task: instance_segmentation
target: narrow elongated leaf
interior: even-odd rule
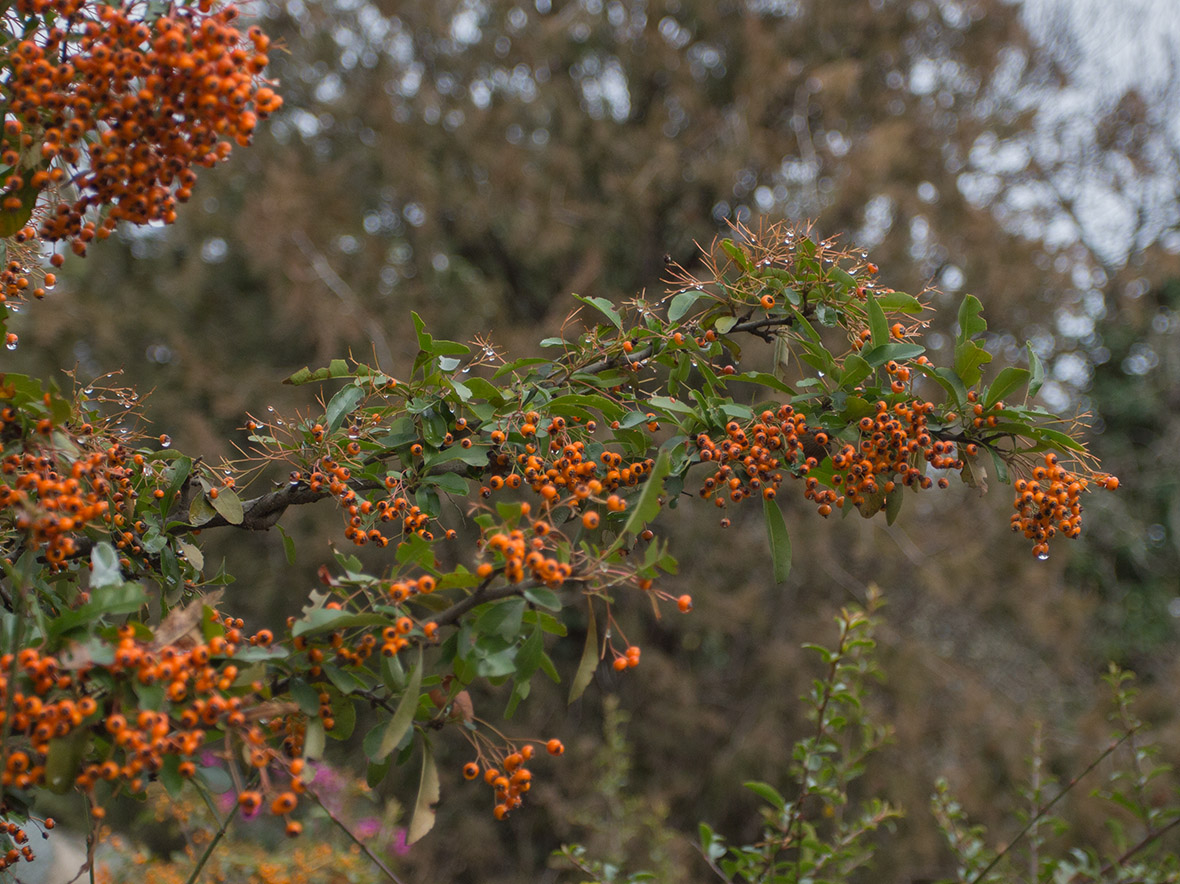
[[[422,652],[419,646],[418,658],[410,674],[408,684],[393,715],[382,734],[381,739],[376,751],[368,760],[379,763],[384,760],[400,743],[412,724],[419,700],[419,695],[422,678]]]
[[[646,481],[643,489],[623,529],[609,549],[608,554],[622,546],[626,535],[637,533],[660,512],[659,498],[663,490],[663,481],[670,471],[670,459],[667,451],[660,451],[651,472]]]
[[[871,342],[874,348],[882,347],[890,342],[890,335],[887,320],[882,309],[875,296],[869,295],[866,305],[868,322],[871,335]]]
[[[879,346],[875,346],[863,354],[863,359],[871,366],[878,367],[892,360],[897,361],[912,359],[926,351],[921,345],[907,343],[895,342]]]
[[[583,652],[579,666],[572,682],[568,702],[572,703],[580,697],[592,679],[599,661],[598,637],[594,609],[592,601],[588,601],[588,618],[586,639]]]
[[[749,257],[744,250],[730,239],[726,238],[720,242],[720,246],[726,254],[738,267],[747,272],[751,272],[755,269]]]
[[[878,300],[883,309],[887,310],[914,314],[922,312],[924,308],[920,301],[913,296],[903,292],[891,291],[880,295]]]
[[[1030,370],[1030,378],[1028,386],[1028,397],[1031,398],[1037,395],[1044,382],[1044,371],[1043,364],[1033,348],[1032,343],[1030,342],[1026,345]]]
[[[780,584],[786,581],[790,571],[792,556],[792,548],[785,520],[780,507],[775,500],[764,498],[764,515],[771,549],[775,582]]]
[[[407,836],[407,843],[412,844],[424,837],[434,826],[436,814],[435,807],[440,799],[440,784],[436,765],[429,744],[423,743],[423,763],[418,793]]]

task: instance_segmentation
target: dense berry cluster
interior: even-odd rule
[[[214,735],[223,734],[226,747],[233,740],[235,751],[269,791],[279,794],[271,808],[276,815],[288,815],[296,804],[285,797],[302,790],[297,742],[290,741],[291,716],[274,715],[269,729],[262,724],[261,683],[240,684],[241,671],[231,660],[242,643],[269,643],[262,635],[244,638],[240,621],[227,617],[213,621],[223,632],[203,641],[186,637],[174,643],[161,644],[142,640],[133,625],[119,628],[109,662],[98,662],[99,657],[65,662],[29,647],[0,657],[0,724],[8,734],[0,779],[4,786],[24,790],[46,785],[60,790],[71,782],[45,783],[53,742],[83,730],[110,746],[101,759],[87,762],[71,775],[73,786],[91,796],[101,782],[137,795],[171,763],[180,778],[196,777],[200,755]],[[162,692],[157,708],[139,708],[131,698],[150,687]],[[275,770],[290,781],[285,788],[273,780]],[[242,792],[243,807],[260,792]],[[104,815],[104,808],[96,802],[91,811],[96,818]],[[272,747],[283,735],[283,750]]]
[[[789,405],[783,405],[776,412],[762,411],[759,421],[744,429],[735,419],[725,426],[726,438],[718,442],[706,433],[698,434],[695,441],[700,460],[717,467],[703,482],[699,492],[701,497],[712,500],[719,509],[725,507],[728,501],[738,502],[754,494],[770,499],[775,497],[783,479],[782,469],[796,468],[804,475],[818,464],[817,457],[805,455],[805,444],[821,450],[828,440],[827,435],[821,431],[814,432],[808,427],[806,417]]]
[[[555,588],[563,584],[572,574],[572,566],[546,554],[547,545],[546,538],[550,536],[552,529],[548,522],[537,520],[531,527],[532,538],[528,538],[524,530],[516,529],[506,532],[495,532],[486,539],[485,548],[493,554],[501,565],[506,581],[514,584],[522,582],[526,575],[548,587]],[[477,571],[480,576],[490,576],[494,569],[491,563],[483,563]]]
[[[955,443],[934,439],[928,428],[928,419],[934,408],[932,403],[914,400],[890,405],[884,401],[877,401],[873,415],[862,417],[858,423],[860,441],[857,445],[847,444],[831,458],[836,473],[832,479],[833,484],[843,492],[832,501],[841,508],[846,500],[863,509],[875,495],[893,493],[898,482],[907,487],[930,488],[934,481],[917,465],[923,461],[935,470],[962,470],[963,463],[956,456]],[[944,476],[937,481],[940,487],[948,487]]]
[[[108,5],[87,0],[18,0],[14,9],[20,16],[40,16],[48,25],[8,47],[6,64],[11,73],[0,88],[5,102],[3,163],[10,170],[3,184],[3,209],[17,213],[50,186],[72,184],[78,197],[63,201],[41,222],[39,234],[48,241],[69,241],[77,254],[85,254],[87,241],[105,236],[119,221],[171,223],[176,217],[176,204],[189,199],[196,177],[193,167],[209,167],[228,157],[234,144],[248,145],[258,120],[280,107],[281,99],[258,78],[266,65],[269,38],[253,27],[244,35],[233,25],[238,13],[232,5],[213,11],[206,2],[149,21],[145,5],[134,3]],[[90,210],[108,209],[100,225],[86,218]]]
[[[1015,482],[1015,512],[1011,517],[1012,530],[1020,533],[1034,542],[1033,553],[1042,558],[1048,557],[1048,541],[1058,533],[1072,539],[1080,536],[1082,508],[1079,495],[1088,488],[1089,480],[1072,473],[1060,463],[1058,455],[1051,452],[1045,455],[1043,464],[1033,468],[1031,479],[1020,479]],[[1097,473],[1093,479],[1104,488],[1112,490],[1118,487],[1118,478]]]
[[[119,545],[128,545],[133,534],[120,530],[125,518],[116,508],[132,493],[129,453],[122,445],[113,445],[78,454],[71,460],[65,459],[52,437],[58,427],[50,417],[42,417],[33,428],[33,445],[27,445],[24,452],[8,454],[0,463],[0,520],[7,522],[23,534],[29,547],[43,551],[51,570],[57,571],[76,550],[76,535],[88,524],[104,521],[120,532]],[[11,405],[0,408],[0,424],[13,427],[20,418]]]

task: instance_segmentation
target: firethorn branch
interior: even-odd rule
[[[507,714],[528,697],[537,672],[561,680],[548,650],[567,633],[561,617],[585,598],[585,646],[569,695],[576,699],[608,653],[617,671],[638,667],[641,651],[622,634],[612,606],[625,593],[689,613],[693,600],[658,587],[677,562],[652,526],[698,472],[700,498],[723,514],[748,498],[761,499],[776,581],[789,577],[790,543],[782,493],[794,481],[823,518],[839,510],[895,520],[906,495],[959,478],[979,487],[977,460],[988,454],[1002,482],[1018,469],[1012,524],[1044,558],[1051,538],[1081,533],[1081,495],[1090,484],[1113,489],[1118,480],[1095,471],[1073,434],[1055,429],[1047,412],[1009,401],[1034,396],[1044,376],[1034,354],[985,383],[982,306],[970,295],[962,302],[952,364],[935,366],[918,342],[923,303],[876,282],[877,268],[807,230],[775,225],[735,232],[704,250],[705,279],[674,266],[672,287],[658,305],[580,298],[598,314],[583,336],[545,341],[563,356],[504,363],[491,347],[435,339],[413,315],[419,351],[405,380],[345,359],[294,374],[288,382],[339,385],[306,416],[248,422],[251,452],[234,468],[215,470],[138,429],[135,392],[116,388],[66,397],[23,375],[0,376],[0,553],[4,558],[0,700],[0,813],[29,815],[19,795],[75,790],[87,797],[94,837],[109,793],[143,794],[155,781],[176,797],[213,756],[236,801],[189,878],[195,880],[235,816],[267,812],[295,837],[308,757],[321,757],[327,736],[349,737],[363,703],[381,712],[361,743],[374,782],[421,750],[420,790],[410,827],[414,839],[430,829],[441,782],[428,743],[434,731],[460,730],[476,753],[461,774],[491,786],[496,820],[520,808],[532,786],[535,745],[558,757],[565,749],[558,738],[516,740],[474,713],[469,686],[510,690]],[[197,170],[223,161],[281,102],[263,75],[270,41],[257,27],[239,32],[235,6],[201,1],[150,19],[145,11],[78,0],[19,0],[0,17],[14,38],[0,48],[4,105],[0,229],[12,251],[0,278],[0,334],[9,309],[57,282],[37,261],[36,240],[67,243],[78,256],[123,223],[171,222],[192,192]],[[257,628],[221,613],[205,573],[199,533],[212,528],[270,529],[290,508],[332,498],[354,546],[389,547],[393,559],[379,576],[341,552],[286,629]],[[833,680],[849,666],[861,621],[847,615],[824,692],[814,698],[814,751],[835,729]],[[742,335],[791,352],[793,375],[737,369]],[[466,555],[438,555],[439,543],[459,541],[444,501],[468,500],[478,539]],[[804,799],[819,794],[805,779],[767,854],[799,847]],[[239,495],[260,467],[289,468],[289,482],[252,498]],[[12,851],[0,858],[0,870],[33,856],[16,824]],[[894,814],[879,805],[858,823],[867,832]],[[844,802],[843,772],[823,798]]]

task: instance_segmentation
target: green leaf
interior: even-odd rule
[[[422,675],[422,649],[419,645],[417,660],[410,672],[408,684],[400,699],[393,716],[383,730],[380,741],[374,753],[369,756],[370,761],[379,763],[385,759],[400,743],[412,724],[418,706]]]
[[[1031,342],[1028,342],[1026,346],[1031,376],[1028,385],[1028,397],[1031,398],[1037,394],[1043,385],[1044,381],[1044,366],[1034,350]]]
[[[349,384],[337,392],[330,400],[325,411],[325,419],[328,434],[334,433],[341,425],[345,417],[353,411],[364,397],[364,391],[354,384]]]
[[[842,375],[840,379],[840,387],[851,390],[858,384],[872,373],[873,367],[859,354],[854,353],[849,355],[844,359]]]
[[[528,681],[539,667],[544,653],[543,630],[538,623],[521,646],[516,656],[517,682]]]
[[[717,318],[714,323],[714,329],[719,334],[726,334],[732,330],[737,323],[738,317],[726,315]]]
[[[892,525],[901,511],[905,496],[902,490],[902,486],[898,485],[895,490],[887,495],[885,508],[887,525]]]
[[[418,793],[411,819],[407,836],[407,843],[412,844],[424,837],[434,826],[436,813],[435,807],[440,797],[440,786],[437,770],[429,744],[423,742],[423,763]]]
[[[606,298],[596,297],[585,297],[574,293],[574,297],[581,302],[593,307],[603,314],[618,330],[622,331],[622,322],[620,316],[612,302]]]
[[[20,208],[10,209],[0,209],[0,238],[6,238],[14,235],[27,225],[32,215],[40,190],[27,183],[14,193],[20,200]],[[25,170],[24,174],[30,181],[37,169],[42,169],[48,166],[48,162],[43,162],[32,168]]]
[[[967,341],[986,330],[987,324],[981,315],[983,305],[974,295],[966,295],[960,307],[957,318],[960,329],[956,342],[960,344]]]
[[[531,603],[543,608],[553,611],[560,611],[563,606],[558,596],[552,591],[544,587],[530,587],[523,591],[524,598]]]
[[[284,381],[285,384],[300,385],[313,382],[357,376],[366,376],[370,375],[370,370],[360,365],[355,373],[349,369],[347,360],[341,359],[332,359],[328,367],[313,371],[306,367],[302,368]]]
[[[990,386],[984,404],[985,409],[990,409],[996,402],[1001,400],[1013,390],[1029,381],[1031,375],[1028,370],[1014,367],[1006,367],[997,377]]]
[[[684,317],[699,298],[705,297],[706,293],[700,290],[691,290],[679,293],[671,299],[668,311],[668,320],[673,323],[677,322]]]
[[[599,653],[595,614],[592,600],[588,600],[588,618],[586,639],[581,659],[570,688],[568,702],[572,703],[582,695],[592,679],[597,668],[599,660]]]
[[[92,569],[90,577],[91,586],[97,588],[121,584],[123,582],[118,553],[109,542],[102,541],[95,544],[91,551],[91,561]]]
[[[296,623],[292,630],[293,637],[315,634],[358,626],[374,626],[387,624],[387,618],[382,615],[374,613],[350,613],[346,611],[320,607],[308,611],[304,617]]]
[[[505,638],[513,638],[520,633],[526,602],[524,598],[514,597],[501,601],[492,603],[476,618],[473,629],[480,635],[499,635]]]
[[[830,271],[829,276],[834,283],[841,294],[845,294],[850,290],[855,288],[857,284],[856,278],[846,270],[838,266],[833,266]]]
[[[743,785],[780,811],[784,809],[786,805],[786,800],[776,789],[767,783],[755,781],[747,781]]]
[[[53,793],[61,795],[71,791],[74,787],[75,779],[89,743],[91,734],[88,728],[74,728],[67,736],[51,740],[45,765],[44,782]]]
[[[438,475],[428,476],[422,480],[422,484],[437,487],[441,490],[453,496],[466,496],[470,489],[467,480],[462,476],[455,473],[443,473]],[[482,459],[486,463],[486,453]]]
[[[775,582],[780,584],[786,581],[791,569],[792,548],[785,520],[780,507],[776,501],[772,499],[764,498],[764,514],[771,550]]]
[[[874,295],[870,294],[867,299],[866,308],[871,336],[871,342],[874,348],[882,347],[890,342],[890,334],[887,320],[881,306]]]
[[[244,510],[240,499],[236,492],[228,488],[221,488],[216,498],[210,498],[211,506],[230,524],[237,525],[242,523],[244,516]]]
[[[670,457],[666,451],[660,451],[650,474],[647,478],[643,488],[622,530],[607,551],[607,555],[623,546],[626,534],[637,534],[645,525],[656,517],[660,510],[659,498],[663,490],[663,481],[670,472]]]
[[[883,309],[891,311],[914,314],[922,312],[924,308],[921,302],[913,296],[903,292],[891,291],[879,295],[878,300]]]
[[[286,559],[288,564],[292,566],[296,565],[296,547],[294,539],[290,537],[281,525],[277,525],[278,530],[282,540]]]
[[[207,523],[217,515],[217,511],[212,507],[207,497],[203,494],[197,494],[190,503],[188,515],[189,524],[195,527],[199,527]]]
[[[965,386],[972,387],[979,381],[982,375],[980,366],[991,361],[992,357],[985,349],[972,341],[968,340],[959,343],[955,349],[955,371]]]
[[[913,359],[925,352],[925,348],[917,344],[895,342],[873,347],[867,352],[863,354],[863,359],[871,366],[878,367],[890,361],[901,361]]]
[[[204,560],[203,553],[200,548],[182,539],[177,538],[175,542],[178,552],[182,552],[185,558],[198,572],[202,570],[204,566]]]
[[[721,248],[732,261],[745,272],[753,272],[755,268],[751,260],[744,250],[734,243],[732,239],[727,238],[722,240],[719,244]]]

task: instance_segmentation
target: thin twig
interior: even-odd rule
[[[1130,848],[1119,857],[1106,865],[1100,872],[1100,877],[1104,877],[1113,870],[1121,866],[1139,852],[1161,837],[1170,830],[1180,824],[1180,816],[1158,830],[1150,831],[1136,844]]]
[[[1022,839],[1049,811],[1052,807],[1103,761],[1132,736],[1135,731],[1132,729],[1113,742],[1080,773],[1068,782],[1054,798],[1041,808],[992,860],[967,883],[978,884]]]
[[[186,881],[186,884],[195,884],[204,866],[212,855],[217,846],[226,833],[230,824],[237,815],[240,806],[235,802],[231,810],[224,819],[202,855],[199,859],[196,866]]]
[[[365,854],[371,862],[395,884],[404,884],[401,880],[351,831],[345,823],[336,816],[324,803],[315,791],[310,788],[305,788],[305,793],[309,795],[327,815],[337,827],[341,829]]]

